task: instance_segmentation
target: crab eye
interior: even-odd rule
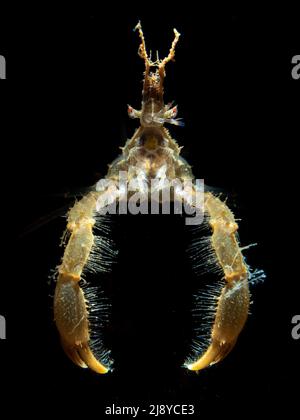
[[[178,108],[177,105],[173,107],[165,112],[165,118],[168,119],[172,119],[176,117],[178,112]]]
[[[133,108],[129,105],[128,106],[128,112],[129,116],[132,116],[133,112]]]
[[[128,110],[128,114],[130,118],[140,118],[140,111],[135,110],[132,106],[128,105],[127,112]]]
[[[172,113],[172,117],[176,117],[176,116],[178,112],[178,110],[177,105],[175,106],[171,109]]]

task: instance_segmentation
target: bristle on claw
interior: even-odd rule
[[[101,360],[101,362],[108,370],[112,370],[113,361],[110,356],[111,351],[105,348],[103,341],[103,329],[108,324],[111,307],[108,298],[105,297],[103,291],[100,286],[90,286],[89,284],[82,282],[81,287],[82,287],[87,306],[89,327],[89,346],[93,354],[97,360]]]
[[[216,311],[219,297],[224,286],[224,281],[219,279],[214,285],[208,284],[203,285],[203,288],[194,295],[194,301],[192,311],[195,335],[191,345],[191,351],[184,364],[185,368],[186,367],[196,360],[204,353],[211,343],[211,334],[214,322],[215,322]]]

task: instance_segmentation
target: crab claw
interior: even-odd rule
[[[224,287],[218,301],[215,319],[211,334],[211,343],[203,354],[195,362],[186,364],[186,367],[190,370],[197,371],[203,369],[224,359],[234,346],[240,333],[243,328],[248,316],[249,303],[250,297],[247,279],[245,276],[245,279],[241,281],[228,284]]]
[[[108,367],[105,367],[102,363],[97,360],[90,349],[89,344],[82,344],[75,346],[71,346],[61,339],[63,349],[69,358],[78,366],[84,368],[88,367],[96,372],[96,373],[103,374],[107,373],[109,371]]]
[[[77,365],[84,368],[88,367],[98,373],[102,374],[107,373],[109,369],[100,362],[94,355],[90,348],[89,343],[90,342],[88,312],[85,298],[82,290],[78,283],[80,279],[64,273],[59,275],[55,292],[54,305],[54,314],[57,327],[61,337],[62,347],[69,358]]]

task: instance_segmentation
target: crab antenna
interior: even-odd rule
[[[174,28],[174,35],[175,35],[168,54],[163,60],[159,59],[158,51],[157,54],[156,61],[151,61],[151,52],[149,56],[146,49],[145,40],[140,20],[133,30],[139,30],[139,35],[141,42],[139,46],[138,53],[140,57],[144,60],[145,64],[144,82],[143,89],[143,100],[147,100],[151,97],[153,100],[155,96],[155,98],[163,103],[163,93],[164,91],[163,86],[165,75],[165,65],[170,61],[174,59],[175,55],[175,48],[181,34]],[[151,67],[157,67],[156,72],[151,73],[150,70]]]
[[[144,59],[146,69],[148,69],[152,64],[152,63],[148,56],[146,48],[144,35],[142,29],[141,23],[140,20],[134,29],[134,31],[137,30],[139,31],[139,36],[141,40],[141,44],[139,46],[138,53],[140,57]]]
[[[180,36],[180,34],[175,28],[173,29],[174,33],[174,39],[170,48],[168,56],[163,59],[164,60],[159,60],[158,51],[157,52],[157,60],[154,62],[151,61],[151,53],[149,59],[146,48],[145,40],[140,20],[136,26],[135,25],[134,31],[137,30],[139,31],[139,36],[141,40],[141,44],[139,46],[138,53],[140,57],[144,59],[146,68],[148,68],[151,66],[156,65],[160,68],[164,68],[167,63],[172,60],[174,60],[175,54],[175,48]]]
[[[175,36],[170,49],[169,52],[168,56],[163,59],[159,64],[159,68],[164,68],[167,63],[172,60],[174,60],[175,55],[175,51],[176,45],[179,39],[180,35],[180,34],[174,27],[173,31]]]

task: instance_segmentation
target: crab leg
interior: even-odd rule
[[[189,370],[197,371],[222,360],[232,349],[246,321],[248,315],[249,301],[250,297],[248,285],[248,272],[240,249],[237,241],[235,232],[237,231],[238,226],[230,209],[218,198],[209,193],[205,193],[205,209],[209,216],[209,222],[212,229],[212,234],[211,243],[216,255],[218,261],[224,272],[225,284],[218,299],[215,318],[211,333],[211,343],[205,352],[195,361],[187,365]]]
[[[99,373],[107,373],[108,367],[104,366],[93,354],[89,346],[90,335],[89,332],[88,309],[86,300],[82,289],[79,284],[82,272],[89,258],[91,250],[94,244],[93,226],[95,222],[94,214],[96,209],[97,200],[101,193],[97,192],[90,192],[74,205],[74,207],[69,211],[67,228],[70,233],[70,237],[64,253],[62,263],[59,268],[59,273],[56,286],[54,301],[54,316],[57,328],[60,334],[62,345],[66,353],[75,364],[82,367],[88,367]]]

